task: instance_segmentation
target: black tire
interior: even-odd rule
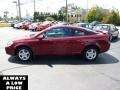
[[[89,47],[85,49],[83,54],[83,58],[88,61],[92,61],[96,60],[96,59],[98,56],[98,51],[96,47]],[[90,56],[88,56],[88,52],[91,50],[93,50],[94,54],[93,53],[90,59]],[[89,54],[90,54],[90,53],[89,52]]]
[[[33,57],[32,51],[28,48],[26,47],[21,47],[17,49],[16,54],[17,58],[22,61],[27,62],[25,61],[30,61]],[[24,52],[24,53],[21,52],[25,51]]]

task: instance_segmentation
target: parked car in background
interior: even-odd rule
[[[26,23],[25,22],[21,22],[16,24],[15,23],[14,28],[19,29],[21,29],[22,25]]]
[[[50,21],[46,21],[41,24],[37,26],[35,30],[38,31],[40,31],[49,27],[52,26],[52,22]]]
[[[89,29],[92,29],[92,26],[88,23],[76,23],[78,24],[74,24],[77,26]]]
[[[31,59],[32,59],[33,56],[40,55],[81,55],[87,60],[92,61],[96,59],[99,54],[104,52],[108,51],[110,47],[110,43],[108,39],[109,38],[107,34],[101,33],[96,32],[94,31],[79,27],[63,25],[64,26],[52,26],[39,32],[40,33],[30,35],[23,37],[20,38],[12,41],[8,43],[8,44],[5,48],[7,54],[12,55],[18,56],[17,57],[18,59],[23,61],[27,61]]]
[[[61,21],[60,21],[55,24],[56,25],[69,25],[69,23]]]
[[[17,20],[15,20],[11,22],[11,27],[15,28],[14,27],[14,25],[20,22]]]
[[[119,30],[117,29],[115,25],[111,24],[99,24],[97,25],[92,29],[99,32],[101,32],[101,31],[109,35],[109,39],[111,42],[113,38],[118,38],[119,34]]]
[[[95,25],[96,26],[98,24],[102,24],[102,23],[98,21],[94,21],[89,24],[92,26],[93,29]]]
[[[36,28],[38,28],[36,27],[42,23],[40,22],[36,22],[29,25],[29,30],[35,31]]]
[[[21,29],[29,30],[27,29],[29,29],[29,25],[33,23],[30,22],[25,22],[27,23],[23,23],[21,27]]]

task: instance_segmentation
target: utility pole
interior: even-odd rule
[[[16,4],[16,17],[18,17],[18,13],[17,6],[18,6],[17,1],[14,1],[12,2]]]
[[[88,0],[87,1],[87,14],[88,12]]]
[[[21,11],[20,0],[18,0],[18,4],[19,12],[19,21],[21,21]]]
[[[68,22],[68,7],[67,2],[68,4],[67,0],[66,1],[66,22]]]
[[[36,1],[34,0],[34,14],[36,10],[35,11],[36,7]]]

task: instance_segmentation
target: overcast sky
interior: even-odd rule
[[[65,0],[36,0],[36,11],[40,11],[47,12],[47,11],[52,12],[56,12],[61,8],[59,7],[65,6]],[[95,5],[97,5],[104,8],[108,9],[113,7],[118,9],[120,12],[120,0],[88,0],[88,7],[90,8]],[[9,11],[9,15],[7,16],[16,16],[16,10],[15,3],[11,3],[14,1],[18,1],[16,0],[1,0],[0,3],[0,16],[3,16],[3,12],[5,11]],[[26,16],[26,12],[30,14],[32,17],[33,11],[33,0],[20,0],[20,2],[24,5],[21,5],[21,9],[22,17]],[[74,4],[83,8],[87,8],[87,0],[68,0],[68,4],[70,3],[74,3]]]

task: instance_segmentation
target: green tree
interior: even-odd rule
[[[97,6],[93,7],[89,10],[89,11],[86,17],[86,20],[89,22],[96,21],[100,21],[101,22],[103,18],[106,14],[106,12],[103,12],[105,11],[101,8]]]
[[[58,21],[56,20],[58,20],[58,15],[55,13],[49,16],[55,19],[54,20]]]
[[[54,18],[52,17],[48,17],[44,20],[49,21],[54,21]]]
[[[66,7],[63,6],[63,8],[62,6],[58,12],[58,20],[60,21],[64,21],[66,17]]]
[[[63,6],[63,8],[62,6],[58,12],[60,15],[65,15],[66,13],[66,7]]]
[[[34,20],[35,22],[38,18],[39,20],[39,12],[34,12]]]
[[[104,16],[104,22],[107,23],[111,24],[120,25],[120,18],[118,10],[114,9],[112,9],[106,16],[105,18]]]
[[[1,22],[2,18],[0,15],[0,20]]]
[[[44,21],[46,17],[44,13],[42,12],[41,12],[38,17],[39,21]]]

